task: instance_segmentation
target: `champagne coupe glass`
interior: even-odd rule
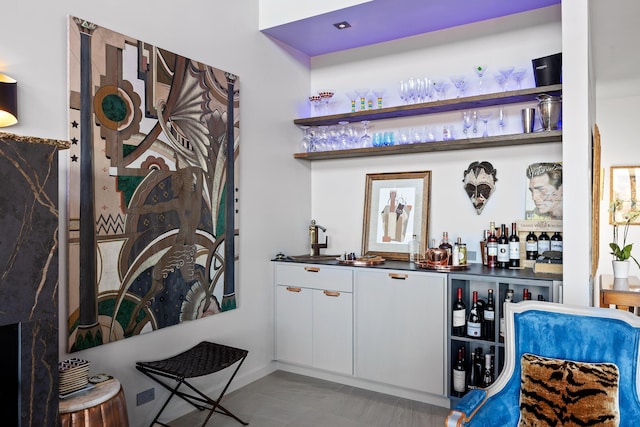
[[[514,70],[514,66],[511,66],[507,67],[503,67],[499,69],[499,73],[503,76],[504,80],[504,89],[506,92],[509,77],[511,76]]]
[[[463,125],[463,132],[467,139],[469,138],[469,134],[468,132],[471,127],[473,124],[473,117],[472,113],[468,111],[464,111],[463,113],[462,111]]]
[[[459,98],[463,95],[466,88],[466,77],[463,75],[455,75],[450,77],[450,79],[454,86],[457,90],[457,98]]]
[[[479,65],[474,68],[474,70],[479,79],[479,93],[482,94],[484,93],[483,81],[483,77],[487,69],[488,68],[484,65]]]
[[[311,95],[313,96],[309,96],[309,100],[312,106],[313,115],[320,115],[320,110],[319,112],[321,101],[322,103],[322,98],[318,95]]]
[[[365,148],[372,147],[372,138],[368,134],[369,125],[370,121],[362,121],[363,129],[363,133],[360,137],[360,147]]]
[[[356,110],[356,98],[357,96],[355,92],[351,91],[345,94],[348,99],[349,99],[351,108],[350,112],[355,112]]]
[[[367,102],[366,98],[368,93],[369,93],[369,89],[367,88],[358,88],[360,89],[355,89],[355,94],[359,97],[360,103],[360,110],[366,110],[366,102]]]
[[[513,79],[515,80],[517,85],[517,89],[520,90],[521,88],[521,83],[526,74],[527,70],[524,68],[518,68],[520,69],[515,69],[512,74]]]
[[[504,128],[506,124],[506,117],[505,112],[503,107],[500,107],[498,111],[498,122],[500,129],[500,133],[504,135]]]
[[[331,99],[334,95],[334,91],[330,90],[322,90],[318,92],[318,93],[324,105],[324,111],[325,115],[329,115],[329,103]]]
[[[383,95],[385,94],[386,90],[383,88],[376,88],[372,89],[372,92],[376,98],[377,104],[377,108],[379,109],[383,108]]]
[[[483,121],[484,125],[484,129],[482,137],[485,138],[489,137],[488,130],[488,123],[493,114],[493,113],[489,111],[487,112],[482,112],[478,113],[479,118]]]

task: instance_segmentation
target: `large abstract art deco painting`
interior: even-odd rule
[[[237,76],[78,18],[69,17],[69,123],[71,146],[69,153],[68,345],[70,351],[81,350],[236,308],[237,214],[237,170],[239,134],[239,82]]]

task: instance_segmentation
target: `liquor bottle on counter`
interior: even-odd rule
[[[451,266],[456,266],[460,265],[460,260],[459,256],[460,252],[460,248],[458,242],[455,242],[453,246],[452,254],[452,258],[450,262]]]
[[[443,249],[447,251],[448,257],[448,264],[452,266],[452,246],[449,242],[448,233],[447,231],[443,232],[443,237],[441,242],[439,246],[439,249]]]
[[[482,263],[484,266],[488,266],[488,250],[487,245],[488,239],[491,233],[490,230],[484,230],[484,238],[482,242],[481,241],[482,259]]]
[[[550,250],[550,238],[546,232],[544,231],[543,230],[538,238],[538,256],[545,254],[543,253]]]
[[[528,289],[526,288],[524,289],[523,290],[523,296],[522,301],[531,300],[531,295]]]
[[[498,246],[497,238],[495,232],[495,223],[491,221],[490,226],[490,233],[487,239],[486,248],[487,246],[487,266],[490,268],[495,268],[497,264]]]
[[[541,294],[539,294],[538,297],[538,301],[545,301],[544,296]]]
[[[510,303],[514,301],[514,291],[511,289],[507,289],[505,297],[503,304],[503,308],[501,312],[501,315],[499,323],[499,341],[502,342],[504,341],[505,333],[505,320],[504,315],[506,307],[506,304]]]
[[[494,379],[492,365],[493,365],[492,361],[493,355],[488,353],[485,356],[484,371],[482,379],[482,388],[485,388],[489,386],[493,383]]]
[[[509,267],[516,268],[520,266],[520,240],[517,234],[516,228],[516,224],[514,221],[511,226],[511,234],[509,237],[509,245],[508,243],[509,251]]]
[[[452,374],[453,390],[453,396],[458,397],[462,397],[466,393],[467,389],[467,372],[464,357],[464,347],[458,348],[457,361],[453,368]]]
[[[536,236],[533,231],[530,231],[526,237],[526,242],[525,246],[526,250],[526,260],[536,260],[538,253],[538,240]]]
[[[497,247],[498,251],[497,256],[497,267],[505,269],[509,267],[509,242],[506,231],[506,225],[501,223],[500,234],[497,240]]]
[[[495,338],[495,307],[494,300],[493,289],[488,289],[488,298],[486,306],[484,309],[483,314],[485,326],[485,336],[487,340],[493,341]]]
[[[458,287],[457,290],[456,300],[453,305],[452,312],[452,334],[455,336],[465,336],[466,317],[467,315],[466,310],[466,306],[462,298],[463,292],[462,288]]]
[[[421,256],[420,251],[420,243],[418,239],[416,234],[413,234],[412,240],[409,243],[409,250],[410,262],[414,263],[420,261]]]
[[[550,244],[550,250],[555,251],[562,252],[563,248],[563,243],[562,238],[558,231],[555,231],[551,237]]]
[[[472,304],[467,319],[467,336],[475,338],[481,338],[481,332],[482,328],[481,319],[482,314],[480,308],[478,304],[478,291],[473,291]]]
[[[458,263],[460,264],[458,265],[466,265],[467,263],[467,251],[466,244],[462,242],[461,237],[457,237],[457,244],[459,249],[459,253],[458,255],[459,259]]]

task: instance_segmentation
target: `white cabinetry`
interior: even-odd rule
[[[276,291],[276,356],[277,360],[349,375],[353,373],[353,294],[352,269],[320,265],[288,264],[277,263],[275,269]]]
[[[355,274],[355,316],[356,320],[355,375],[361,378],[438,395],[445,395],[445,378],[446,332],[445,304],[446,274],[394,270],[356,269]]]

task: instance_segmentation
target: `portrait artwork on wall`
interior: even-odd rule
[[[208,316],[236,308],[237,216],[237,165],[239,149],[239,84],[235,75],[74,17],[69,17],[69,132],[68,195],[69,241],[68,252],[68,349],[77,351]]]
[[[562,163],[558,162],[543,162],[530,164],[527,168],[526,173],[527,179],[527,195],[525,203],[525,220],[561,220],[563,217],[563,192],[562,169]]]
[[[409,260],[409,243],[415,233],[420,241],[420,251],[425,253],[429,217],[430,171],[367,174],[366,179],[362,251],[362,255],[378,255],[386,259],[395,260]]]

